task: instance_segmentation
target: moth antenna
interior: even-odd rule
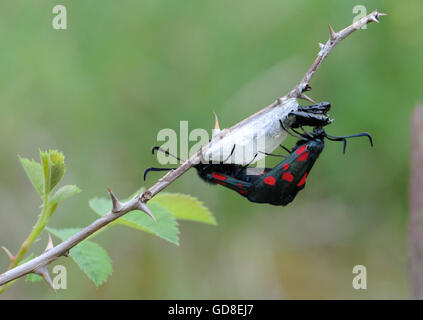
[[[370,134],[366,132],[362,133],[360,133],[352,135],[346,136],[343,137],[346,138],[350,138],[361,137],[363,136],[368,137],[371,147],[373,147],[373,140],[371,134]]]
[[[346,147],[346,143],[347,143],[346,139],[351,138],[360,137],[364,136],[369,138],[369,141],[372,148],[373,146],[373,141],[372,137],[369,133],[365,132],[364,133],[360,133],[346,136],[332,136],[325,133],[325,137],[330,140],[335,141],[344,141],[343,152],[345,155]]]
[[[178,161],[185,162],[178,157],[170,153],[166,150],[163,149],[159,146],[153,146],[152,149],[152,155],[153,153],[153,156],[155,151],[159,151],[165,153],[165,154],[170,156],[178,160]]]
[[[144,182],[146,179],[147,174],[151,171],[169,171],[175,169],[173,168],[156,168],[152,167],[147,169],[144,171]]]

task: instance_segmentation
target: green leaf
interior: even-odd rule
[[[31,160],[25,158],[19,157],[19,159],[29,179],[36,190],[39,194],[41,197],[43,194],[43,170],[41,164],[33,160],[29,161]]]
[[[79,267],[94,283],[97,287],[106,281],[108,277],[113,271],[110,257],[108,255],[107,251],[97,244],[93,242],[85,240],[70,250],[69,255]],[[50,232],[64,241],[79,231],[79,228],[57,229],[47,228],[49,232]]]
[[[52,234],[62,240],[66,240],[81,230],[81,228],[71,228],[57,229],[49,227],[45,228]]]
[[[37,282],[41,280],[43,280],[43,278],[41,276],[34,273],[31,273],[27,275],[25,281],[30,282]]]
[[[50,186],[50,191],[58,184],[65,174],[66,168],[64,160],[64,154],[56,150],[49,150],[50,164],[51,168],[50,169],[50,181],[49,188]]]
[[[179,236],[178,238],[179,231],[177,226],[177,222],[171,213],[165,208],[157,204],[150,204],[149,202],[148,207],[157,219],[157,223],[152,220],[151,217],[140,211],[132,211],[117,219],[115,223],[127,226],[151,233],[175,244],[179,245]],[[111,202],[109,199],[101,198],[94,198],[89,201],[89,205],[93,211],[102,216],[111,210]]]
[[[44,194],[49,194],[50,190],[50,160],[48,152],[45,152],[40,150],[40,154],[41,162],[43,173],[43,188]]]
[[[213,215],[208,208],[203,205],[203,203],[196,198],[189,195],[182,194],[176,193],[161,193],[149,201],[149,204],[158,204],[162,207],[166,209],[173,214],[175,218],[180,219],[189,220],[211,224],[216,225],[216,221]]]
[[[88,277],[92,280],[97,287],[103,283],[107,280],[108,276],[112,274],[113,270],[110,257],[108,255],[107,251],[100,246],[96,243],[89,241],[83,241],[74,248],[70,250],[70,255],[83,272],[84,271]]]
[[[105,215],[108,212],[112,209],[112,204],[110,199],[100,198],[94,198],[89,201],[89,207],[96,213],[101,216]]]
[[[55,193],[49,200],[49,205],[57,204],[66,199],[81,192],[81,191],[77,186],[73,185],[65,185],[55,192]]]
[[[64,154],[56,150],[50,150],[48,151],[40,151],[40,155],[44,181],[44,193],[49,194],[52,189],[58,184],[65,174],[66,168],[64,161]]]
[[[142,212],[138,211],[132,211],[117,220],[117,223],[123,225],[138,229],[144,231],[149,232],[153,234],[177,245],[179,245],[179,234],[178,225],[176,220],[170,212],[165,208],[157,204],[148,204],[149,209],[153,213],[157,220],[157,223],[152,220],[149,216]]]

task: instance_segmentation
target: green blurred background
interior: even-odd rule
[[[288,208],[254,204],[221,187],[205,185],[192,169],[169,187],[167,191],[188,193],[199,198],[214,212],[218,222],[217,227],[189,222],[180,222],[181,238],[179,247],[148,234],[118,227],[98,236],[95,240],[108,250],[113,260],[114,273],[107,283],[98,288],[67,258],[55,262],[68,266],[68,288],[56,295],[43,283],[30,284],[21,279],[0,298],[83,299],[174,299],[178,298],[337,299],[410,298],[407,259],[407,197],[410,142],[409,121],[415,103],[423,100],[421,86],[423,39],[421,32],[423,1],[320,1],[242,0],[226,1],[170,0],[112,1],[108,0],[36,1],[0,2],[0,37],[2,45],[0,56],[0,242],[15,253],[36,220],[40,202],[17,160],[17,155],[38,159],[38,149],[56,148],[64,152],[68,164],[64,183],[77,184],[84,192],[60,205],[51,222],[52,227],[83,227],[98,217],[88,207],[88,199],[106,195],[106,184],[123,198],[144,184],[142,174],[145,168],[157,165],[150,151],[160,128],[171,128],[179,132],[179,120],[188,120],[190,129],[201,128],[212,129],[213,111],[217,112],[222,127],[229,127],[283,95],[300,80],[319,50],[318,43],[328,40],[327,22],[337,30],[352,23],[354,5],[365,5],[369,13],[376,8],[390,15],[349,36],[333,51],[311,82],[313,100],[332,102],[331,116],[336,120],[327,130],[331,135],[342,135],[366,131],[373,135],[375,147],[360,139],[350,141],[345,156],[339,143],[327,143],[307,182],[307,186]],[[59,31],[52,29],[52,7],[58,4],[66,5],[68,14],[68,29]],[[352,269],[356,265],[366,265],[368,290],[354,290]],[[47,240],[45,233],[32,250],[37,254],[44,248]],[[0,266],[4,270],[8,263],[6,255],[0,253]],[[159,175],[152,174],[146,186],[150,186]]]

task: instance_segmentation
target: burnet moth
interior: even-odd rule
[[[320,126],[314,128],[312,133],[300,133],[291,128],[296,133],[288,132],[299,139],[286,158],[273,168],[266,168],[260,172],[256,168],[252,168],[236,164],[205,164],[201,163],[194,166],[196,169],[200,178],[207,182],[214,184],[218,184],[235,191],[252,202],[285,206],[294,200],[299,191],[305,187],[306,181],[315,162],[324,148],[324,138],[335,141],[344,141],[343,151],[345,154],[346,146],[346,139],[349,138],[366,136],[369,140],[372,147],[373,145],[372,136],[368,133],[362,133],[346,136],[342,136],[338,137],[329,135]],[[167,168],[148,168],[144,174],[144,180],[148,172],[153,171],[172,170]],[[159,147],[153,147],[153,153],[156,150],[170,154],[165,150],[163,150]],[[281,122],[281,127],[288,131]]]

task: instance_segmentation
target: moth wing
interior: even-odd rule
[[[210,172],[212,173],[208,173],[206,177],[209,182],[221,185],[235,191],[244,196],[247,196],[248,192],[248,189],[251,187],[251,183],[249,183],[245,181],[237,179],[229,175],[217,172]]]
[[[321,151],[322,150],[318,149],[319,152],[315,152],[311,143],[307,143],[297,149],[286,159],[262,176],[262,178],[254,182],[248,190],[248,199],[253,202],[264,203],[269,203],[275,205],[281,205],[285,206],[294,200],[298,192],[304,188],[307,177],[317,158]]]

